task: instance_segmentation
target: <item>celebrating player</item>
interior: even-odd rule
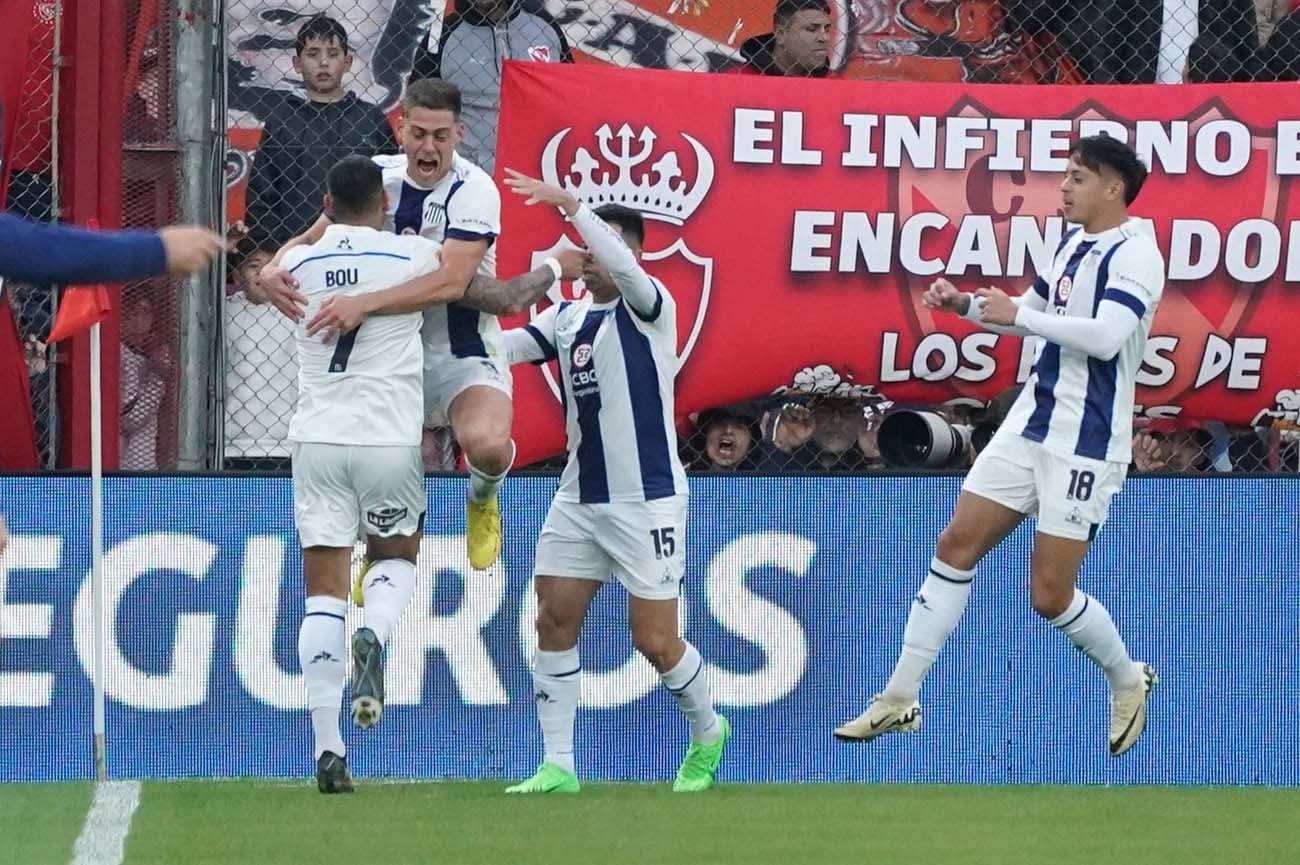
[[[423,330],[425,361],[424,397],[427,421],[449,424],[464,453],[470,477],[466,515],[468,559],[473,567],[484,570],[498,558],[501,542],[497,491],[513,461],[511,379],[500,345],[499,307],[476,291],[467,291],[475,274],[495,278],[495,240],[500,231],[500,194],[488,174],[455,152],[465,130],[460,120],[461,95],[454,85],[438,80],[412,82],[405,98],[401,135],[402,155],[373,157],[382,168],[388,203],[384,227],[400,234],[416,234],[441,243],[441,268],[401,290],[375,296],[337,297],[323,306],[308,329],[344,332],[356,326],[366,313],[406,306],[413,296],[425,311]],[[293,305],[292,284],[279,260],[268,266],[263,278],[274,303],[288,313]],[[536,291],[524,301],[537,300],[562,273],[563,263],[558,261],[529,283]],[[326,216],[280,251],[317,240],[331,220]],[[458,301],[445,301],[448,290],[457,294]]]
[[[421,314],[380,316],[328,343],[298,327],[299,397],[290,428],[295,521],[300,537],[307,590],[306,611],[299,633],[299,651],[314,732],[318,787],[323,794],[352,791],[339,724],[344,678],[345,619],[351,551],[358,535],[365,534],[370,565],[365,591],[365,621],[353,636],[352,714],[363,729],[379,721],[383,706],[382,649],[412,594],[426,502],[421,454],[423,356],[420,333]],[[350,156],[336,164],[327,175],[328,204],[334,220],[316,244],[295,247],[284,258],[284,266],[294,274],[311,309],[335,294],[373,292],[437,268],[437,245],[425,238],[382,233],[386,207],[380,167],[364,156]]]
[[[506,184],[532,204],[545,203],[559,207],[580,233],[594,258],[584,273],[587,292],[580,300],[551,306],[526,327],[507,331],[504,339],[511,362],[558,360],[564,396],[569,459],[539,538],[535,567],[538,649],[533,662],[536,704],[545,747],[544,760],[531,778],[506,790],[511,793],[577,792],[580,787],[574,763],[573,731],[580,690],[581,667],[577,646],[581,625],[595,593],[613,574],[629,593],[629,621],[634,645],[656,669],[688,718],[691,741],[672,788],[677,791],[699,791],[712,787],[730,730],[726,719],[714,711],[702,657],[678,632],[678,598],[685,558],[688,484],[675,447],[673,382],[677,371],[675,302],[663,285],[647,275],[638,262],[645,230],[639,213],[613,204],[593,212],[565,191],[509,170]]]
[[[1158,679],[1152,667],[1132,660],[1105,606],[1076,587],[1078,570],[1125,477],[1130,459],[1135,382],[1164,282],[1164,262],[1155,242],[1127,212],[1148,172],[1130,147],[1106,136],[1081,138],[1074,146],[1061,190],[1065,219],[1078,225],[1062,238],[1048,272],[1035,280],[1032,289],[1013,299],[996,288],[981,288],[972,298],[941,278],[922,297],[926,307],[956,312],[995,331],[1045,338],[1032,373],[1004,422],[967,476],[950,522],[940,536],[926,577],[911,606],[899,659],[888,683],[860,716],[834,730],[839,739],[867,741],[887,732],[917,730],[921,716],[918,695],[923,679],[965,608],[978,562],[1030,514],[1038,518],[1029,578],[1032,608],[1066,636],[1105,672],[1111,690],[1109,752],[1116,757],[1132,747],[1145,730],[1148,695]]]

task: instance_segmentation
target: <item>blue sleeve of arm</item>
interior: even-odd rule
[[[32,223],[17,217],[0,214],[0,277],[35,283],[119,282],[147,278],[166,271],[166,259],[161,239],[156,232],[135,230],[98,232],[79,228]]]

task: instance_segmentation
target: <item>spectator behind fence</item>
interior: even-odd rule
[[[302,77],[307,100],[291,97],[277,104],[267,117],[248,183],[246,219],[250,235],[257,244],[276,248],[308,228],[319,217],[328,169],[345,155],[397,152],[393,130],[382,110],[343,89],[343,81],[353,63],[346,30],[336,20],[322,15],[309,19],[297,32],[294,68]]]
[[[288,424],[296,405],[297,383],[297,361],[294,338],[294,322],[270,305],[260,283],[260,271],[275,252],[244,239],[235,254],[230,267],[239,291],[226,298],[224,319],[226,346],[224,467],[228,470],[251,471],[283,471],[289,468],[287,440]]]
[[[158,435],[159,415],[166,392],[166,369],[147,353],[150,343],[155,341],[155,318],[151,292],[130,292],[121,294],[123,301],[120,329],[120,465],[125,470],[154,470],[158,463]]]
[[[456,85],[460,90],[463,102],[462,117],[466,130],[457,152],[492,175],[494,171],[502,70],[504,60],[528,60],[540,62],[573,62],[569,46],[559,27],[543,12],[526,10],[521,0],[462,0],[444,20],[435,20],[417,49],[410,80],[440,78]]]
[[[1277,26],[1289,13],[1293,7],[1293,0],[1254,0],[1256,19],[1256,29],[1259,47],[1266,45]]]
[[[1181,80],[1188,47],[1198,33],[1212,33],[1223,43],[1232,59],[1228,69],[1235,76],[1248,67],[1258,42],[1253,0],[1199,0],[1198,4],[1182,0],[1079,0],[1067,4],[1056,0],[1015,0],[1009,4],[1016,17],[1031,27],[1041,27],[1057,36],[1090,83],[1176,83]]]
[[[1294,11],[1277,24],[1266,45],[1259,50],[1257,66],[1257,80],[1266,81],[1300,81],[1300,11]]]
[[[741,48],[744,63],[735,69],[742,74],[824,78],[829,75],[829,42],[831,34],[831,21],[829,4],[824,0],[778,0],[773,13],[773,32],[746,39]]]
[[[762,444],[758,426],[757,412],[748,406],[733,405],[701,412],[697,420],[695,433],[684,443],[683,456],[692,471],[717,471],[752,472],[759,468],[762,455]]]

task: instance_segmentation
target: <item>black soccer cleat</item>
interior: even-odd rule
[[[355,632],[352,641],[353,674],[351,684],[351,713],[355,724],[362,729],[368,729],[378,723],[383,713],[384,695],[384,676],[382,648],[373,630],[363,627]]]
[[[317,762],[316,777],[319,791],[324,794],[347,793],[354,792],[353,782],[348,769],[345,758],[327,750],[320,757]]]

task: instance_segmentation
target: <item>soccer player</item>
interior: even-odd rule
[[[513,461],[511,379],[500,345],[500,326],[495,314],[482,314],[486,305],[475,306],[473,294],[463,302],[445,303],[436,299],[450,287],[465,292],[475,274],[495,278],[495,240],[500,231],[500,195],[489,175],[455,152],[464,134],[460,91],[453,85],[437,79],[412,82],[405,98],[401,134],[402,155],[373,157],[382,166],[389,203],[384,227],[400,234],[417,234],[441,243],[441,268],[416,283],[424,298],[425,404],[427,421],[439,424],[447,421],[465,454],[470,480],[466,514],[468,559],[474,568],[486,569],[498,558],[501,542],[497,492]],[[335,303],[322,307],[320,320],[309,324],[343,332],[357,324],[361,306]],[[263,277],[277,307],[291,286],[279,262],[273,262]],[[284,248],[315,241],[330,221],[323,215],[316,225]],[[380,305],[406,299],[410,294],[389,292]]]
[[[971,469],[908,616],[901,654],[887,684],[860,716],[833,731],[839,739],[867,741],[888,732],[916,730],[920,723],[919,691],[924,677],[965,609],[978,562],[1030,514],[1038,517],[1030,573],[1031,606],[1102,669],[1110,686],[1109,753],[1117,757],[1133,747],[1146,727],[1148,695],[1158,679],[1152,667],[1133,660],[1102,602],[1075,587],[1079,568],[1126,475],[1130,457],[1135,380],[1164,283],[1164,260],[1155,242],[1127,212],[1147,177],[1147,170],[1130,147],[1106,136],[1080,138],[1073,147],[1061,191],[1065,219],[1077,225],[1064,236],[1046,273],[1040,274],[1029,291],[1013,299],[997,288],[981,288],[972,298],[941,278],[922,296],[926,307],[955,312],[998,332],[1044,337],[1032,374],[999,429]]]
[[[653,665],[687,717],[691,741],[673,786],[674,791],[702,791],[712,786],[730,732],[727,720],[714,710],[702,657],[678,632],[678,597],[684,569],[688,488],[675,445],[673,382],[677,371],[675,301],[662,284],[647,275],[638,262],[645,230],[639,213],[613,204],[593,212],[565,191],[509,170],[506,184],[532,204],[543,203],[558,207],[581,235],[593,257],[585,272],[586,293],[580,300],[552,305],[527,326],[506,332],[505,341],[511,362],[558,360],[565,408],[569,459],[537,544],[535,571],[538,649],[533,662],[536,705],[544,740],[545,758],[533,777],[506,790],[510,793],[578,792],[580,786],[574,763],[573,731],[580,690],[581,667],[577,646],[581,624],[597,591],[613,574],[629,592],[629,625],[634,645]]]
[[[323,794],[352,791],[339,724],[344,678],[345,619],[352,548],[360,534],[366,537],[369,570],[365,588],[365,620],[352,639],[352,715],[363,730],[381,719],[384,691],[381,651],[414,590],[416,561],[426,508],[421,455],[423,354],[420,334],[421,314],[379,316],[327,343],[298,326],[299,395],[290,430],[295,521],[302,547],[307,599],[298,645],[314,733],[318,788]],[[372,292],[437,269],[437,245],[427,239],[382,232],[387,207],[381,169],[366,156],[349,156],[332,167],[327,176],[327,205],[334,219],[317,243],[295,247],[284,256],[284,266],[295,275],[311,309],[335,294]],[[459,295],[448,289],[447,301]]]

